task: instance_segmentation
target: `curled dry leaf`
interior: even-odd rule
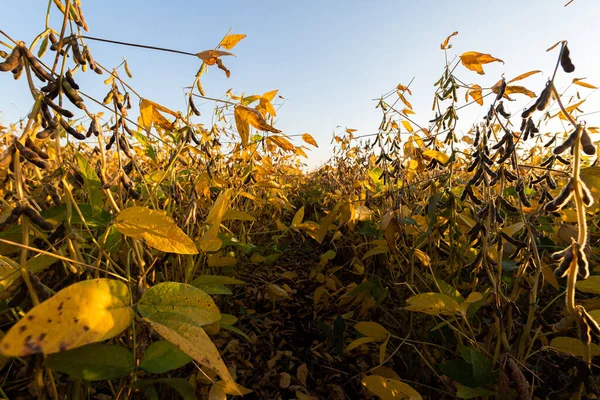
[[[500,59],[496,58],[488,54],[476,52],[465,52],[460,56],[462,64],[468,69],[476,72],[482,76],[484,72],[482,65],[493,62],[500,62],[505,63]]]
[[[240,121],[243,126],[242,131],[247,132],[247,127],[244,125],[249,125],[257,129],[274,133],[280,133],[281,131],[268,124],[262,114],[257,110],[253,108],[248,107],[241,105],[237,105],[235,108],[234,114],[236,121],[236,126],[238,127],[238,131],[242,137],[242,142],[247,144],[248,139],[246,138],[244,141],[244,137],[240,131]]]
[[[480,105],[483,105],[483,101],[482,90],[481,86],[477,84],[473,84],[470,88],[465,95],[465,101],[468,101],[468,97],[471,96],[475,102],[476,102]]]
[[[452,45],[449,44],[450,39],[458,34],[458,31],[454,31],[452,34],[450,34],[440,46],[441,49],[444,50],[452,48]]]
[[[217,59],[220,57],[225,56],[234,56],[234,54],[229,52],[218,50],[206,50],[196,54],[196,56],[202,60],[207,64],[209,65],[213,65],[217,63]]]

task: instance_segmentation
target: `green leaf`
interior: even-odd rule
[[[143,207],[134,206],[125,209],[120,212],[116,219],[115,227],[123,234],[130,237],[141,240],[145,240],[148,245],[163,252],[182,254],[198,254],[198,250],[193,242],[175,223],[172,218],[168,217],[162,212]]]
[[[453,380],[463,385],[471,387],[477,387],[478,385],[473,375],[472,365],[468,363],[462,359],[453,359],[455,360],[450,360],[443,364],[439,365],[439,368],[442,372]]]
[[[159,384],[164,384],[168,385],[174,389],[184,400],[197,400],[194,389],[191,385],[186,379],[180,378],[161,378],[163,379],[147,380],[139,380],[134,383],[134,388],[139,388],[143,389],[145,393],[152,385]],[[152,392],[156,393],[156,390],[149,390],[151,394]]]
[[[494,379],[492,370],[493,366],[492,360],[476,350],[472,348],[461,346],[460,351],[461,355],[465,361],[472,365],[473,377],[477,386],[486,385],[492,383]]]
[[[152,318],[152,315],[162,312],[166,312],[184,315],[199,326],[210,324],[219,321],[221,317],[219,310],[211,297],[200,289],[188,284],[173,282],[164,282],[156,285],[147,290],[138,303],[138,310],[143,317]]]
[[[77,206],[81,212],[86,224],[91,228],[102,228],[107,226],[111,221],[111,215],[104,209],[93,211],[92,206],[88,204],[77,204]],[[49,221],[58,225],[64,221],[66,217],[66,204],[61,204],[60,206],[52,207],[41,212],[42,216]],[[81,225],[84,221],[80,218],[79,213],[73,210],[70,222],[73,225]]]
[[[161,340],[151,344],[144,353],[140,362],[140,368],[152,373],[160,374],[171,370],[179,368],[193,360],[190,357],[180,350],[173,344],[166,340]]]
[[[119,346],[98,343],[88,345],[71,350],[53,354],[50,354],[44,362],[45,366],[66,374],[73,378],[89,381],[106,380],[118,379],[131,373],[135,366],[135,361],[133,355],[129,349]]]
[[[103,202],[103,197],[101,189],[102,184],[95,171],[86,158],[79,153],[75,154],[78,166],[84,181],[88,197],[88,201],[92,208],[92,214],[97,215],[102,208]]]

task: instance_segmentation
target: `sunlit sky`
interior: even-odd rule
[[[207,96],[221,98],[230,87],[234,93],[259,94],[276,89],[287,100],[278,113],[275,126],[290,135],[308,132],[315,137],[321,147],[310,152],[307,164],[313,167],[330,158],[332,133],[352,128],[363,134],[376,132],[381,118],[374,99],[401,83],[406,84],[414,78],[410,100],[416,112],[415,119],[425,126],[432,117],[431,107],[434,84],[442,73],[445,55],[439,44],[454,30],[460,34],[452,39],[453,46],[448,52],[449,60],[469,50],[490,53],[506,62],[484,65],[486,75],[481,76],[460,66],[456,72],[463,82],[491,86],[504,74],[509,79],[527,71],[539,69],[545,72],[520,82],[538,94],[553,70],[558,52],[547,53],[546,49],[559,40],[568,39],[576,72],[558,76],[557,87],[565,87],[575,77],[600,85],[600,22],[600,2],[596,0],[576,0],[565,9],[566,0],[486,1],[477,0],[445,1],[358,0],[284,1],[213,1],[85,0],[82,5],[92,36],[177,49],[194,53],[214,47],[228,30],[248,36],[231,51],[237,56],[224,58],[225,65],[232,71],[230,80],[214,66],[202,80]],[[174,109],[185,108],[185,87],[190,85],[200,64],[198,58],[88,41],[95,58],[107,67],[114,67],[126,58],[134,76],[130,83],[142,96]],[[9,1],[3,5],[0,28],[15,39],[30,43],[45,27],[46,0]],[[32,104],[25,79],[14,81],[10,74],[0,74],[0,123],[8,124],[26,116]],[[88,72],[76,78],[87,93],[102,99],[108,88],[101,83],[106,78]],[[475,118],[483,116],[488,108],[476,106],[465,114],[463,130],[468,130]],[[599,96],[583,88],[582,95],[592,94],[583,108],[586,113],[600,110]],[[211,124],[212,103],[197,102],[204,114],[195,121]],[[506,107],[518,113],[531,99],[515,94],[515,101]],[[58,11],[53,7],[52,26],[58,30],[60,26]],[[587,121],[592,122],[599,114],[592,114]]]

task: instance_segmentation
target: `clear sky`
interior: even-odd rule
[[[231,87],[235,93],[259,94],[276,89],[288,100],[280,110],[275,126],[290,135],[308,132],[316,138],[320,148],[309,153],[308,165],[315,166],[330,156],[332,132],[347,127],[357,129],[359,134],[376,132],[381,117],[372,99],[413,78],[411,103],[417,113],[415,119],[426,126],[431,117],[433,84],[441,74],[445,59],[439,45],[452,31],[459,31],[448,54],[450,58],[469,50],[490,53],[506,62],[485,65],[485,77],[459,66],[458,73],[463,81],[491,87],[504,72],[508,79],[535,68],[545,71],[521,83],[538,94],[554,67],[557,52],[545,53],[547,48],[559,40],[568,39],[576,72],[558,79],[558,86],[565,86],[574,77],[586,77],[589,83],[600,85],[600,2],[596,0],[576,0],[565,9],[566,0],[509,0],[503,1],[459,0],[380,0],[228,1],[84,0],[83,8],[92,36],[196,52],[214,47],[231,26],[233,33],[244,33],[248,36],[232,50],[237,57],[224,58],[225,64],[232,72],[230,80],[213,66],[203,80],[207,96],[220,97]],[[189,86],[200,64],[197,58],[88,41],[96,59],[108,67],[116,66],[126,57],[134,76],[130,83],[143,96],[169,107],[182,109],[185,105],[184,87]],[[47,0],[7,1],[2,7],[1,29],[16,39],[29,43],[44,29]],[[10,74],[0,74],[0,122],[7,124],[25,116],[32,104],[24,79],[15,82]],[[88,73],[78,80],[88,93],[103,98],[107,88],[101,83],[106,77]],[[599,97],[594,93],[583,108],[587,112],[600,110]],[[508,108],[518,112],[530,99],[517,95]],[[481,107],[469,112],[465,129],[488,109]],[[211,105],[204,105],[198,122],[210,123]],[[60,29],[59,19],[53,19],[53,28]],[[55,7],[52,15],[59,17]]]

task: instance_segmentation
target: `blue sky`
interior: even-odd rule
[[[432,118],[431,107],[433,84],[441,74],[445,59],[439,45],[452,31],[460,31],[448,53],[449,59],[466,51],[486,52],[506,62],[485,65],[486,75],[481,76],[460,66],[457,72],[463,81],[490,87],[504,72],[508,79],[535,68],[545,71],[521,83],[538,93],[554,67],[557,53],[545,53],[546,48],[563,38],[568,40],[576,70],[574,74],[559,76],[558,86],[566,86],[573,77],[586,77],[589,83],[600,84],[599,60],[600,4],[597,0],[577,0],[565,9],[565,0],[489,1],[473,0],[451,1],[350,0],[292,1],[179,1],[105,0],[83,2],[83,8],[92,36],[196,52],[212,48],[231,27],[233,33],[244,33],[248,35],[233,51],[237,57],[223,59],[232,73],[230,80],[215,67],[202,79],[207,96],[220,97],[231,87],[235,93],[259,94],[276,89],[288,100],[279,111],[276,127],[291,135],[307,132],[315,137],[321,148],[309,153],[308,165],[315,166],[330,156],[332,132],[348,127],[358,129],[358,134],[375,133],[380,121],[380,113],[372,99],[413,78],[411,101],[417,114],[414,119],[425,125]],[[192,57],[92,42],[88,42],[96,59],[108,67],[116,66],[126,57],[134,76],[130,83],[141,95],[171,108],[183,108],[185,104],[184,87],[189,86],[200,64],[199,60]],[[3,7],[0,28],[13,37],[28,43],[45,27],[46,0],[29,0],[21,2],[8,2]],[[7,124],[25,116],[32,104],[24,79],[15,82],[8,73],[0,76],[0,122]],[[102,82],[105,78],[89,73],[77,79],[89,94],[102,98],[107,89]],[[485,114],[486,108],[474,107],[462,119],[466,131],[475,119]],[[517,113],[531,99],[517,95],[508,108]],[[600,110],[595,92],[583,108],[588,112]],[[197,121],[210,124],[212,105],[202,105],[203,116]],[[52,27],[59,29],[59,18],[53,18]]]

